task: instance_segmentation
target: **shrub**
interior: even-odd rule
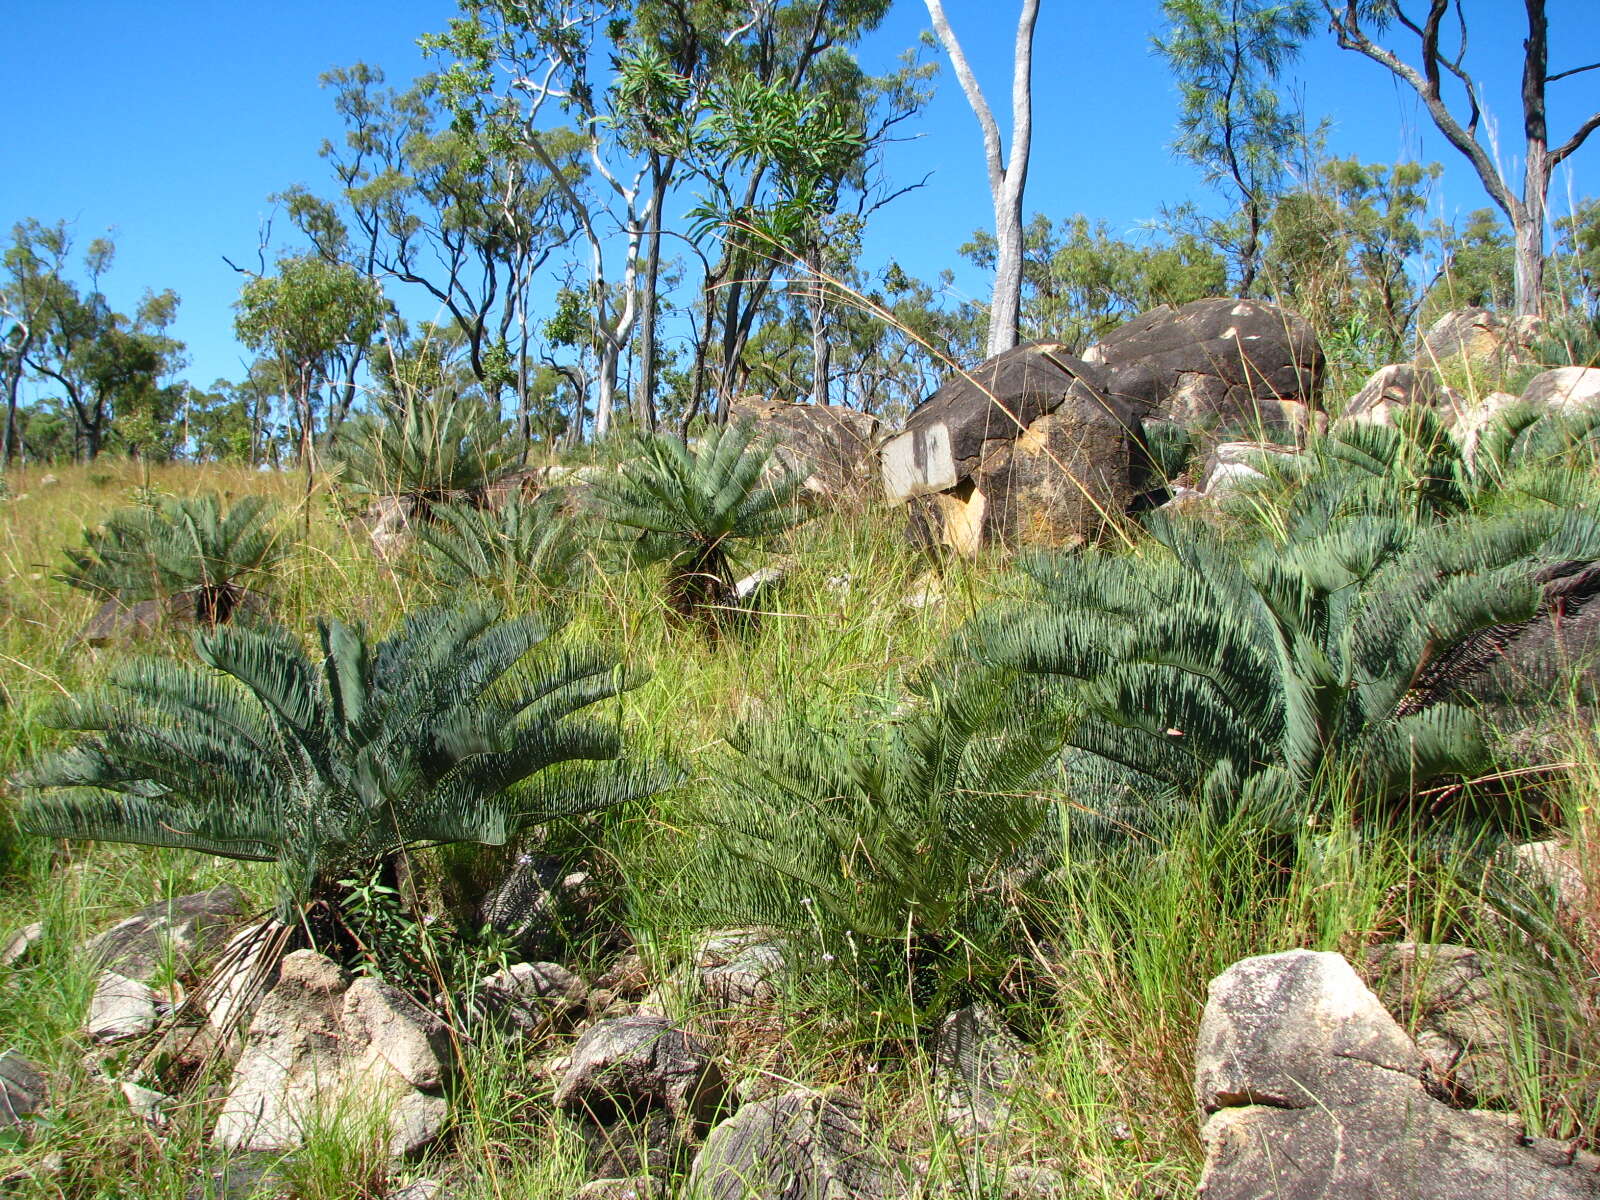
[[[707,925],[762,924],[809,939],[859,973],[871,975],[877,964],[889,964],[892,974],[910,968],[916,1001],[926,1005],[951,982],[967,982],[986,954],[973,933],[1001,881],[1055,809],[1050,793],[1050,761],[1061,740],[1051,723],[1026,718],[1003,689],[985,678],[953,692],[936,691],[896,719],[815,726],[796,718],[740,730],[731,740],[738,756],[723,764],[699,821],[699,844],[687,876],[697,914]]]
[[[66,549],[67,566],[58,578],[75,588],[127,602],[192,594],[196,615],[205,623],[226,622],[246,592],[246,581],[269,571],[288,552],[284,539],[271,525],[275,509],[259,496],[242,497],[225,512],[217,495],[209,493],[190,498],[161,498],[151,505],[135,505],[114,511],[101,527],[83,531],[84,547]]]
[[[644,435],[635,440],[636,452],[615,478],[594,484],[600,511],[614,539],[623,542],[642,561],[665,561],[668,570],[667,597],[673,608],[683,615],[696,615],[714,625],[724,622],[735,605],[733,547],[739,543],[777,535],[798,523],[802,515],[795,501],[801,480],[792,473],[766,479],[771,450],[753,445],[755,434],[752,424],[743,423],[710,430],[693,451],[668,435]]]
[[[343,926],[340,910],[346,880],[366,881],[412,847],[467,841],[498,845],[530,823],[592,810],[650,791],[660,778],[624,765],[616,729],[574,715],[629,685],[605,657],[548,650],[546,626],[531,618],[501,620],[497,605],[478,602],[416,612],[384,640],[370,644],[361,630],[330,619],[319,622],[320,655],[313,659],[287,629],[219,628],[194,639],[204,669],[159,659],[136,660],[117,671],[108,687],[70,706],[60,725],[82,735],[75,745],[32,766],[21,779],[31,790],[20,824],[32,834],[180,847],[233,858],[276,862],[281,869],[280,917],[289,922],[306,916],[318,939],[337,951]]]

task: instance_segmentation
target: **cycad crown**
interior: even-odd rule
[[[795,719],[743,730],[732,739],[740,757],[728,763],[704,819],[707,827],[693,870],[698,892],[712,922],[759,923],[823,934],[893,939],[945,933],[958,910],[995,869],[1013,860],[1050,810],[1043,775],[1061,736],[1048,722],[1025,720],[992,680],[981,680],[950,692],[931,695],[904,717],[869,727],[820,728]]]
[[[797,524],[802,514],[794,501],[802,480],[791,472],[768,478],[771,448],[755,445],[755,430],[749,422],[709,430],[693,451],[668,435],[649,435],[638,438],[635,457],[621,467],[620,477],[595,484],[602,513],[613,528],[610,536],[629,543],[643,559],[668,563],[670,602],[681,612],[715,613],[732,604],[734,579],[731,552],[733,543],[776,535]]]
[[[477,496],[516,466],[516,451],[506,436],[506,426],[480,399],[451,394],[410,399],[404,407],[368,421],[340,443],[338,455],[342,464],[341,485],[362,495],[404,497],[424,505]]]
[[[21,782],[36,790],[23,809],[22,826],[35,834],[181,847],[241,859],[275,860],[283,866],[283,913],[337,895],[338,882],[411,845],[465,841],[501,844],[527,821],[592,810],[647,791],[659,781],[614,762],[605,768],[571,766],[617,759],[621,748],[616,729],[572,715],[627,686],[619,669],[602,656],[544,651],[531,664],[522,661],[547,638],[546,627],[534,619],[501,620],[495,605],[477,602],[413,613],[391,637],[370,645],[358,629],[330,619],[319,622],[321,656],[313,660],[294,636],[278,626],[254,630],[226,627],[195,636],[204,669],[152,658],[123,666],[106,689],[71,706],[61,724],[87,736],[26,772]]]
[[[1317,536],[1239,549],[1198,523],[1151,521],[1157,544],[1139,556],[1084,555],[1032,563],[1044,600],[981,617],[960,639],[965,652],[989,664],[1062,684],[1083,713],[1067,734],[1078,762],[1103,785],[1115,780],[1146,800],[1163,792],[1198,793],[1223,806],[1259,805],[1274,823],[1291,820],[1346,786],[1365,803],[1381,805],[1438,776],[1473,771],[1485,761],[1479,720],[1473,712],[1447,701],[1454,677],[1495,651],[1487,632],[1534,616],[1540,597],[1531,575],[1538,563],[1600,557],[1600,523],[1588,515],[1542,510],[1490,519],[1464,517],[1430,526],[1370,516],[1347,518]]]
[[[208,493],[193,497],[163,498],[156,506],[133,506],[117,510],[97,529],[85,530],[83,547],[66,549],[67,567],[58,578],[76,588],[125,601],[170,597],[185,592],[194,593],[196,613],[209,624],[226,620],[244,593],[247,578],[266,572],[288,551],[281,533],[271,527],[274,507],[259,496],[244,496],[224,512],[218,495]]]
[[[572,525],[559,511],[559,501],[548,494],[532,502],[515,495],[497,510],[456,503],[437,505],[433,511],[434,522],[418,525],[416,544],[421,567],[436,583],[451,587],[479,584],[494,588],[503,598],[530,590],[546,593],[559,592],[575,577],[585,548]]]

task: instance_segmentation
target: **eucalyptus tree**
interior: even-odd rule
[[[155,407],[162,380],[181,365],[183,346],[166,332],[175,317],[179,299],[174,291],[146,292],[132,315],[114,312],[101,289],[101,278],[112,266],[116,247],[107,237],[91,240],[82,259],[88,285],[82,289],[67,276],[73,241],[65,221],[50,227],[29,219],[16,225],[5,261],[8,280],[6,291],[14,325],[7,337],[8,426],[14,429],[14,403],[24,370],[58,392],[73,420],[75,451],[91,460],[105,447],[117,416]]]
[[[1162,0],[1162,14],[1168,25],[1165,34],[1154,39],[1154,47],[1174,72],[1180,91],[1179,134],[1173,150],[1201,168],[1208,181],[1233,191],[1243,224],[1242,237],[1230,246],[1237,264],[1239,294],[1250,294],[1258,273],[1273,196],[1282,188],[1288,157],[1298,138],[1298,113],[1284,110],[1277,85],[1282,71],[1312,31],[1313,0]],[[1213,222],[1212,232],[1223,245],[1236,241],[1224,232],[1227,222]]]
[[[1600,109],[1578,122],[1566,139],[1553,144],[1548,125],[1548,85],[1600,68],[1600,63],[1581,63],[1552,73],[1549,58],[1549,24],[1545,0],[1524,0],[1527,34],[1521,44],[1522,181],[1518,185],[1498,160],[1490,131],[1484,127],[1485,91],[1466,65],[1469,25],[1460,0],[1427,0],[1425,15],[1413,15],[1397,0],[1322,0],[1322,6],[1339,46],[1374,61],[1417,94],[1438,130],[1469,162],[1491,200],[1509,218],[1515,242],[1515,304],[1518,315],[1541,314],[1543,307],[1544,244],[1548,188],[1554,168],[1572,156],[1600,126]],[[1416,42],[1416,60],[1408,62],[1397,49],[1378,40],[1392,30]],[[1447,84],[1461,93],[1454,105],[1444,96]]]
[[[431,76],[402,91],[386,86],[382,71],[360,63],[325,74],[323,84],[335,90],[335,108],[346,125],[342,145],[326,140],[321,148],[338,184],[335,199],[323,198],[300,186],[280,195],[291,219],[320,255],[375,279],[395,280],[422,290],[449,315],[460,335],[460,347],[475,380],[495,397],[507,386],[517,393],[519,411],[527,403],[532,325],[530,291],[538,273],[575,232],[565,194],[541,162],[506,142],[491,144],[476,132],[451,124]],[[354,348],[343,358],[334,425],[352,407],[362,352]],[[550,156],[559,172],[577,173],[577,143],[570,133],[552,136]]]
[[[937,36],[949,58],[982,133],[986,171],[995,217],[995,277],[990,308],[987,356],[992,357],[1017,345],[1022,279],[1023,245],[1023,202],[1031,148],[1032,124],[1032,47],[1040,0],[1022,0],[1013,51],[1011,148],[1005,153],[999,126],[939,0],[925,0]]]
[[[354,269],[311,254],[280,259],[277,275],[255,277],[245,284],[236,306],[235,333],[248,348],[269,353],[275,364],[285,393],[295,406],[300,461],[305,471],[308,501],[313,481],[314,398],[339,353],[372,342],[385,306],[379,286]],[[309,528],[309,504],[305,516]]]

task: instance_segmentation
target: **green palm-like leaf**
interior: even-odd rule
[[[150,659],[125,664],[106,687],[66,709],[59,723],[82,735],[74,745],[33,765],[20,779],[31,791],[22,814],[23,827],[36,834],[182,847],[229,857],[274,860],[283,865],[285,913],[330,894],[337,881],[410,845],[460,841],[501,844],[530,821],[593,810],[659,788],[667,777],[620,762],[621,739],[613,725],[579,719],[579,714],[631,684],[615,665],[594,655],[549,650],[546,626],[530,618],[504,620],[497,605],[479,600],[411,614],[391,636],[372,645],[359,628],[328,620],[319,623],[320,662],[283,628],[221,628],[195,637],[201,667]]]
[[[653,434],[638,439],[635,456],[621,468],[619,477],[595,484],[596,497],[612,538],[623,542],[642,559],[667,563],[669,597],[680,611],[715,615],[733,603],[732,549],[737,543],[772,537],[796,525],[802,514],[795,501],[802,480],[792,472],[768,479],[771,448],[755,445],[755,430],[748,422],[710,430],[693,452],[671,437]]]
[[[155,506],[132,506],[114,511],[100,527],[83,531],[83,547],[65,550],[67,565],[58,578],[75,588],[127,602],[194,593],[197,613],[205,621],[226,621],[243,593],[247,582],[268,573],[288,552],[287,542],[273,523],[276,509],[261,497],[245,496],[224,510],[219,496],[209,493],[193,497],[164,498]]]
[[[532,590],[548,594],[561,593],[573,583],[581,568],[584,549],[570,522],[559,513],[559,500],[549,496],[530,502],[514,496],[496,511],[453,502],[433,507],[433,522],[418,526],[416,544],[421,569],[437,584],[451,588],[476,585],[489,587],[505,598]]]
[[[507,425],[480,400],[451,394],[416,398],[397,410],[360,424],[338,444],[341,485],[360,495],[404,497],[429,506],[456,498],[477,496],[516,466],[516,451],[507,436]]]

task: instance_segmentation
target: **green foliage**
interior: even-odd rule
[[[1003,689],[984,681],[949,693],[935,691],[903,716],[817,727],[797,717],[767,726],[743,728],[730,739],[738,754],[718,772],[718,786],[699,818],[705,825],[689,876],[697,904],[712,922],[757,923],[819,936],[833,949],[845,935],[890,940],[944,936],[997,870],[1014,861],[1051,811],[1047,764],[1059,741],[1046,722],[1026,720]]]
[[[273,528],[274,506],[259,496],[243,496],[225,511],[215,492],[192,497],[168,498],[115,510],[100,527],[83,530],[83,547],[66,549],[67,568],[57,578],[78,589],[128,602],[192,593],[197,617],[209,623],[226,621],[245,592],[247,580],[267,574],[286,554],[289,548],[280,530]]]
[[[776,536],[798,523],[802,516],[795,500],[802,479],[790,473],[767,479],[771,450],[754,444],[756,433],[750,422],[710,429],[693,450],[667,435],[640,435],[634,445],[635,454],[614,477],[593,485],[600,513],[609,526],[609,536],[628,545],[639,561],[667,563],[669,601],[680,614],[699,616],[714,624],[725,620],[735,600],[732,548],[736,543]]]
[[[361,630],[327,618],[318,623],[320,654],[314,659],[288,630],[221,628],[195,637],[203,669],[154,658],[120,666],[107,687],[73,703],[60,717],[60,726],[83,736],[67,749],[34,764],[21,778],[31,791],[20,824],[33,834],[179,847],[232,858],[276,861],[282,872],[281,907],[285,920],[316,903],[337,907],[343,880],[368,878],[374,863],[387,863],[409,847],[467,841],[499,845],[530,823],[610,806],[654,788],[660,780],[617,762],[622,744],[617,730],[573,715],[629,686],[620,670],[602,656],[551,649],[546,626],[532,618],[502,620],[495,604],[475,603],[413,612],[391,636],[371,644]]]
[[[336,450],[342,466],[340,485],[360,495],[403,497],[428,506],[456,499],[476,497],[515,467],[518,455],[507,436],[507,427],[480,398],[451,394],[413,397],[399,409],[362,422],[345,434]]]
[[[450,588],[479,584],[491,587],[503,598],[532,594],[548,596],[564,591],[580,569],[585,548],[571,522],[562,515],[560,496],[548,493],[533,502],[514,495],[496,510],[461,504],[440,504],[433,509],[434,521],[418,526],[416,546],[423,571],[436,583]]]
[[[1494,652],[1485,632],[1533,617],[1539,598],[1529,572],[1537,563],[1600,556],[1600,526],[1592,517],[1546,510],[1491,519],[1463,517],[1430,526],[1380,516],[1349,516],[1320,531],[1235,547],[1201,525],[1152,520],[1155,544],[1139,555],[1034,560],[1040,598],[980,617],[964,634],[959,645],[981,661],[1059,684],[1083,714],[1067,736],[1094,802],[1114,808],[1120,794],[1139,806],[1172,791],[1288,829],[1344,791],[1363,813],[1380,812],[1433,778],[1474,772],[1488,761],[1477,716],[1446,699],[1455,678]]]

